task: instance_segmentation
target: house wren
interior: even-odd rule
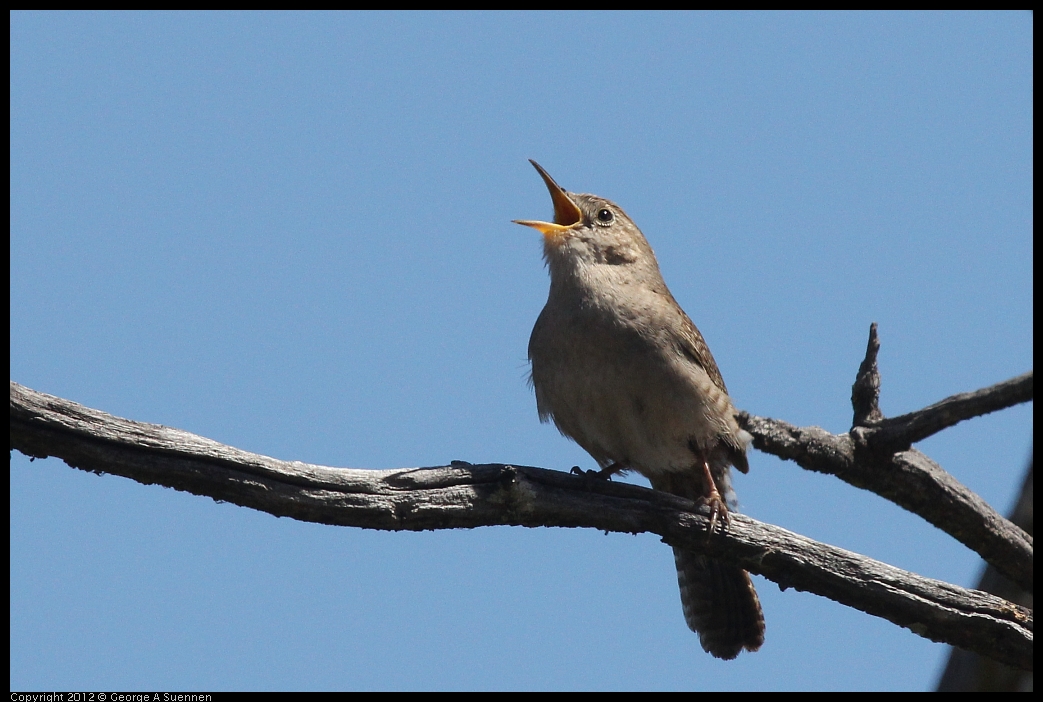
[[[642,233],[617,204],[593,195],[566,192],[533,160],[549,191],[554,205],[554,222],[518,220],[544,234],[544,255],[551,277],[549,297],[532,330],[528,350],[540,421],[552,419],[560,431],[587,451],[601,467],[601,477],[632,469],[649,479],[653,488],[710,505],[714,521],[726,522],[729,514],[722,496],[731,494],[730,465],[747,472],[746,446],[751,437],[737,425],[734,408],[718,368],[700,332],[676,302],[662,278],[654,253]],[[764,642],[764,619],[749,573],[685,549],[674,548],[682,605],[687,625],[699,634],[702,647],[717,658],[733,659],[744,649],[755,652]]]

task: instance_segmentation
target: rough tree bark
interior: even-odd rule
[[[1032,611],[1002,598],[923,577],[735,513],[726,527],[708,535],[708,513],[693,502],[645,488],[537,468],[499,464],[467,464],[395,470],[344,469],[282,461],[244,451],[177,429],[120,418],[10,382],[10,447],[32,457],[56,456],[76,469],[124,476],[145,484],[158,484],[282,516],[333,525],[389,530],[424,530],[497,525],[579,527],[627,533],[658,533],[666,543],[698,550],[789,587],[815,593],[888,620],[932,640],[948,643],[1023,670],[1032,670]],[[800,427],[742,412],[739,420],[754,437],[755,448],[876,493],[917,514],[979,553],[989,564],[1023,588],[1032,589],[1032,537],[998,513],[911,445],[962,420],[1032,400],[1032,372],[975,392],[953,396],[916,412],[886,420],[878,409],[880,380],[876,365],[879,344],[874,323],[865,357],[853,388],[854,423],[849,433],[833,435],[817,427]]]

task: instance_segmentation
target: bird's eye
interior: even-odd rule
[[[601,208],[596,214],[597,221],[601,224],[606,225],[611,223],[614,219],[614,215],[610,210],[606,208]]]

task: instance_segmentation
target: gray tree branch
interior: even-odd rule
[[[910,444],[958,422],[1032,399],[1032,372],[974,392],[955,395],[916,412],[885,420],[878,407],[880,380],[875,359],[880,346],[875,322],[871,327],[866,357],[861,365],[852,392],[855,426],[846,434],[832,434],[818,427],[797,427],[780,420],[758,417],[742,411],[739,416],[740,424],[753,435],[755,449],[795,462],[805,469],[833,475],[854,486],[874,492],[933,524],[981,555],[983,559],[1026,590],[1033,589],[1033,537],[1001,515],[975,493]]]
[[[760,574],[786,588],[809,591],[894,622],[932,640],[949,643],[1023,669],[1032,670],[1032,611],[994,596],[923,577],[735,513],[725,528],[708,535],[708,512],[682,498],[641,487],[535,468],[497,464],[475,465],[460,463],[440,467],[378,471],[335,468],[278,460],[234,448],[176,429],[123,419],[11,383],[11,447],[31,457],[57,456],[76,469],[124,476],[145,484],[158,484],[282,516],[325,524],[389,530],[418,530],[499,525],[577,527],[627,533],[649,532],[659,534],[665,542],[696,550]],[[819,429],[826,454],[837,440]]]

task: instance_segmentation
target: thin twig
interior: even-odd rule
[[[880,378],[877,362],[877,357],[880,347],[876,322],[871,324],[866,354],[859,368],[852,390],[852,404],[854,411],[852,426],[870,426],[879,422],[884,417],[879,408]]]
[[[956,394],[920,410],[880,421],[869,440],[872,446],[879,450],[900,450],[967,419],[983,415],[1033,400],[1033,370],[1022,375],[976,391]]]

